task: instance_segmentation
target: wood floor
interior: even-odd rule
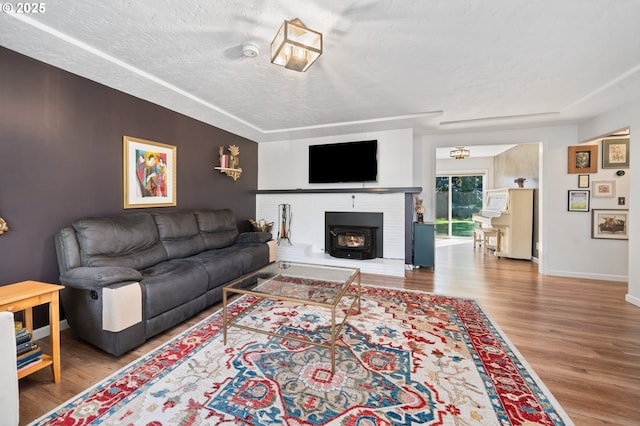
[[[436,268],[408,271],[403,279],[363,274],[363,283],[393,287],[401,287],[476,299],[531,366],[577,425],[640,425],[640,308],[625,302],[626,283],[542,276],[537,273],[537,264],[527,261],[498,259],[467,243],[437,248],[436,253]],[[20,381],[20,424],[26,424],[114,372],[215,311],[219,307],[212,307],[186,323],[167,332],[120,358],[116,359],[76,339],[71,330],[62,331],[62,381],[54,385],[48,368]]]

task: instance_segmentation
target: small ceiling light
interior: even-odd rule
[[[450,157],[456,159],[462,159],[466,158],[470,156],[470,151],[461,146],[459,146],[454,149],[450,151]]]
[[[306,71],[317,59],[322,53],[322,33],[309,29],[297,18],[291,21],[285,20],[275,36],[271,44],[271,62],[289,69],[301,72]]]

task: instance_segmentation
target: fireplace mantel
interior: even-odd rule
[[[302,194],[325,193],[370,193],[374,194],[389,193],[418,193],[422,192],[422,187],[372,187],[370,188],[327,188],[317,189],[313,188],[305,189],[285,189],[263,190],[257,190],[255,194]]]

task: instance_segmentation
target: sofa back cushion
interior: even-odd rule
[[[80,248],[80,253],[82,266],[124,266],[140,270],[149,267],[167,259],[167,254],[160,241],[156,225],[150,213],[136,213],[118,216],[90,218],[85,218],[75,221],[72,225],[75,230]]]
[[[195,216],[193,212],[173,212],[169,213],[153,213],[153,217],[157,226],[160,240],[168,255],[171,259],[187,257],[201,252],[205,250],[205,245],[199,231]]]
[[[229,209],[223,209],[221,210],[195,211],[195,215],[199,231],[203,239],[206,249],[216,249],[230,246],[235,242],[239,234],[233,212]]]

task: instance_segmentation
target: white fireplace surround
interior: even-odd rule
[[[279,215],[278,204],[290,204],[292,216],[290,227],[291,247],[284,241],[277,249],[277,255],[279,259],[294,261],[342,266],[359,267],[362,272],[404,277],[405,235],[405,193],[292,193],[258,194],[256,198],[256,219],[262,219],[274,223],[273,232],[274,240],[278,235]],[[325,248],[325,211],[346,212],[383,212],[383,246],[384,258],[361,260],[343,259],[335,258],[324,252]]]

